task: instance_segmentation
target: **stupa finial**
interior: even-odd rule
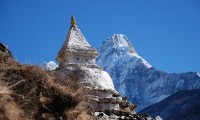
[[[76,22],[73,15],[72,15],[71,19],[71,23],[70,21],[72,27],[75,27],[76,26]]]

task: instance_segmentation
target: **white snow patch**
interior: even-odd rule
[[[112,37],[114,44],[119,47],[124,47],[122,46],[127,47],[128,47],[128,43],[124,38],[126,37],[122,34],[114,34]]]
[[[161,120],[163,119],[159,116],[155,116],[155,119],[157,120]]]
[[[124,83],[120,84],[120,87],[118,88],[118,92],[122,95],[125,96],[125,91],[126,87]]]
[[[151,68],[152,67],[147,61],[137,54],[135,56],[140,59],[141,59],[143,64],[148,68]]]
[[[177,82],[176,87],[177,89],[179,86],[183,86],[184,84],[184,80],[181,79]]]
[[[44,64],[45,69],[50,70],[54,70],[59,66],[53,61],[49,61],[51,62],[45,62],[45,66]]]
[[[197,74],[200,78],[200,73],[198,73]]]

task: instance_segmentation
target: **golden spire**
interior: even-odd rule
[[[71,23],[70,21],[72,27],[75,27],[76,26],[76,22],[73,15],[72,15],[71,19]]]

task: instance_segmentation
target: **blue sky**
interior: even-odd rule
[[[45,61],[55,60],[56,55],[64,41],[69,27],[70,18],[72,14],[74,15],[78,26],[90,44],[96,48],[100,46],[105,39],[113,34],[121,33],[126,35],[132,43],[138,54],[148,61],[151,65],[160,70],[168,72],[178,72],[176,73],[191,71],[200,72],[200,0],[123,0],[100,0],[96,1],[88,0],[27,0],[0,0],[0,41],[7,45],[12,52],[16,59],[23,63],[41,64]]]

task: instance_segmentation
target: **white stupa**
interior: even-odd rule
[[[121,97],[115,89],[111,78],[109,74],[96,64],[96,57],[98,53],[97,53],[96,49],[91,46],[87,41],[76,24],[76,22],[73,16],[71,18],[71,25],[70,27],[65,41],[57,55],[56,59],[59,63],[59,67],[56,70],[60,76],[64,80],[74,80],[78,82],[82,85],[87,89],[90,96],[90,100],[89,105],[90,106],[96,111],[104,109],[105,110],[119,110],[121,105],[121,108],[125,109],[125,108],[129,109],[130,103],[122,101]]]
[[[73,16],[71,18],[71,24],[65,41],[58,53],[56,59],[59,63],[59,67],[55,70],[60,77],[64,80],[72,80],[78,82],[84,87],[87,92],[87,94],[82,96],[84,99],[84,96],[90,100],[87,102],[87,106],[92,108],[95,112],[95,116],[96,115],[100,114],[98,113],[104,111],[109,111],[113,113],[111,114],[116,114],[121,113],[118,111],[125,112],[132,112],[134,113],[135,106],[131,104],[127,101],[123,99],[122,98],[115,89],[114,86],[113,82],[109,74],[96,64],[96,58],[98,53],[97,53],[96,49],[91,46],[87,41],[76,24],[76,22]]]
[[[79,82],[80,82],[88,87],[93,88],[100,89],[104,89],[111,90],[116,92],[112,80],[107,72],[103,71],[100,67],[96,65],[96,57],[98,54],[95,48],[92,47],[87,41],[81,32],[81,30],[77,27],[76,22],[73,16],[71,18],[71,25],[70,27],[65,41],[57,55],[56,59],[59,63],[59,68],[65,74],[72,71],[76,69],[80,69],[85,74],[81,76]],[[78,74],[82,74],[81,73],[80,71],[76,73]]]
[[[62,47],[58,53],[56,60],[58,61],[60,66],[66,66],[69,64],[93,64],[94,66],[96,57],[98,55],[96,49],[93,48],[87,41],[83,35],[80,30],[76,25],[76,23],[74,18],[72,15],[71,22],[71,27],[70,27],[65,41]]]

